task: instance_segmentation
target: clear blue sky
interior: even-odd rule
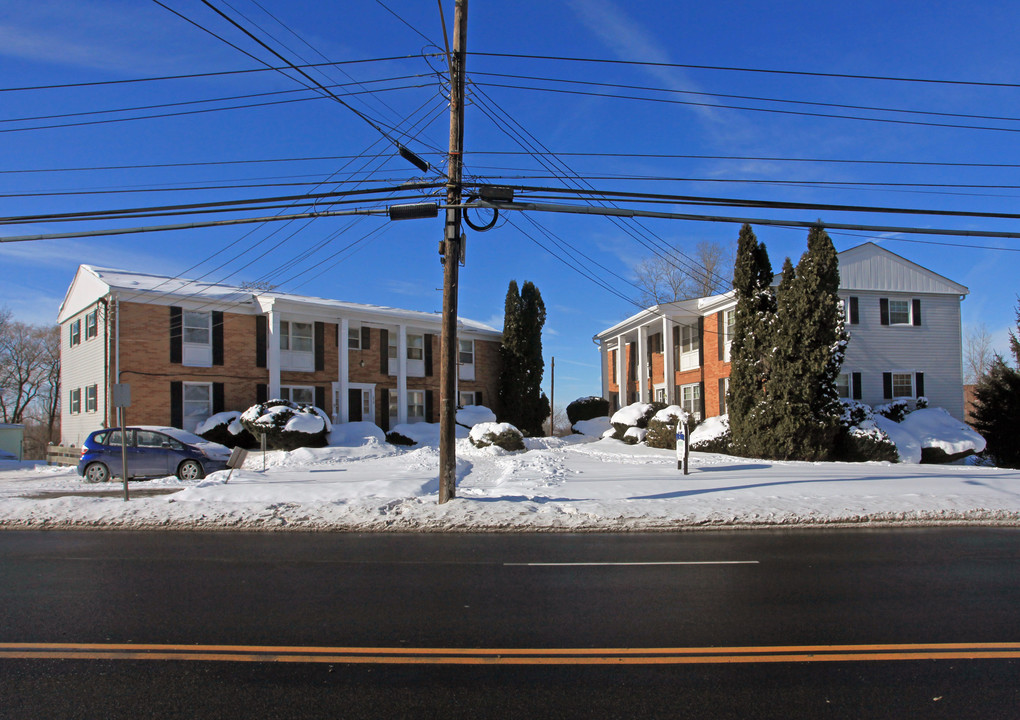
[[[474,56],[467,63],[473,87],[465,140],[467,173],[518,184],[560,186],[536,156],[488,152],[617,153],[615,157],[563,156],[558,161],[599,189],[776,201],[1014,213],[1020,188],[1020,88],[832,77],[856,75],[1015,84],[1020,6],[1014,2],[791,2],[625,3],[614,0],[473,2],[469,6],[468,51],[806,72],[814,75]],[[2,93],[0,188],[3,217],[299,194],[316,186],[277,184],[361,180],[399,183],[418,175],[369,124],[333,100],[314,100],[119,122],[68,126],[73,123],[311,97],[307,92],[96,115],[81,113],[301,89],[295,81],[272,72]],[[436,255],[442,220],[392,222],[375,217],[145,234],[135,236],[0,244],[0,302],[25,322],[50,323],[79,262],[236,283],[264,279],[303,294],[431,311],[441,310],[442,271]],[[689,251],[702,239],[735,242],[738,225],[649,219],[629,233],[604,218],[546,214],[516,215],[488,233],[468,232],[467,263],[461,274],[460,314],[501,327],[507,282],[533,280],[547,304],[545,359],[556,356],[556,404],[601,391],[593,334],[635,312],[632,267],[652,253],[634,235]],[[381,126],[398,128],[405,144],[441,166],[449,122],[435,73],[444,63],[419,57],[444,42],[437,2],[271,0],[241,0],[216,5],[246,25],[296,62],[344,61],[413,56],[341,66],[321,82],[350,83],[335,93],[374,91],[344,99]],[[39,0],[8,4],[0,21],[0,85],[3,89],[260,68],[261,64],[152,2]],[[965,328],[984,322],[1003,350],[1020,286],[1020,242],[1014,239],[830,232],[839,250],[870,240],[971,288],[963,307]],[[893,226],[1017,232],[1020,224],[1009,219],[800,210],[728,208],[667,204],[674,212]],[[280,63],[196,0],[164,0],[169,7],[269,63]],[[807,230],[757,227],[776,268],[804,249]],[[0,228],[5,236],[80,230],[84,225],[49,221]],[[102,222],[89,227],[184,222],[195,216]],[[577,274],[563,259],[603,276],[618,295]],[[221,162],[220,164],[80,171],[73,168]],[[184,192],[181,187],[238,184],[267,186]],[[733,159],[635,157],[649,154],[721,156]],[[873,163],[791,162],[779,159],[882,161]],[[834,115],[879,118],[889,123],[829,117]],[[642,101],[605,95],[653,97],[671,102]],[[221,164],[239,160],[288,160],[274,163]],[[451,27],[454,0],[442,0]],[[543,229],[573,246],[556,246]],[[132,193],[79,194],[129,188]],[[571,90],[571,94],[507,86]]]

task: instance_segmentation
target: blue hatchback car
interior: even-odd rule
[[[126,428],[127,473],[129,478],[176,476],[183,480],[202,479],[206,474],[225,468],[231,453],[229,448],[180,429],[169,427],[138,426]],[[77,471],[87,482],[104,482],[122,474],[122,433],[119,427],[92,432],[83,444]]]

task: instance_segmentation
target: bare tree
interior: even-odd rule
[[[987,373],[995,354],[992,345],[992,339],[987,327],[984,323],[968,328],[965,339],[964,358],[964,372],[966,384],[975,384]]]
[[[734,256],[731,248],[721,243],[701,239],[696,245],[692,253],[679,254],[680,250],[667,256],[655,256],[641,261],[635,268],[637,283],[642,292],[638,302],[648,306],[669,302],[707,296],[724,292],[730,288]]]
[[[54,391],[59,398],[59,328],[34,326],[11,320],[9,312],[5,311],[0,322],[0,421],[8,423],[23,423],[27,409],[40,398]],[[54,390],[52,384],[58,386]]]

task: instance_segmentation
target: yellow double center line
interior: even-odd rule
[[[121,660],[163,660],[356,664],[514,665],[643,665],[937,660],[952,659],[1020,659],[1020,643],[975,643],[719,647],[685,648],[513,648],[507,649],[262,646],[234,645],[112,644],[62,643],[0,643],[0,659]]]

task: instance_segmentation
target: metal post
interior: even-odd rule
[[[443,248],[444,264],[443,307],[440,356],[440,424],[439,503],[443,504],[454,497],[456,492],[455,477],[456,466],[455,431],[457,356],[458,273],[461,254],[461,210],[457,207],[461,201],[462,162],[464,114],[464,72],[467,29],[467,0],[455,0],[453,53],[450,60],[451,68],[450,127],[446,217]]]

